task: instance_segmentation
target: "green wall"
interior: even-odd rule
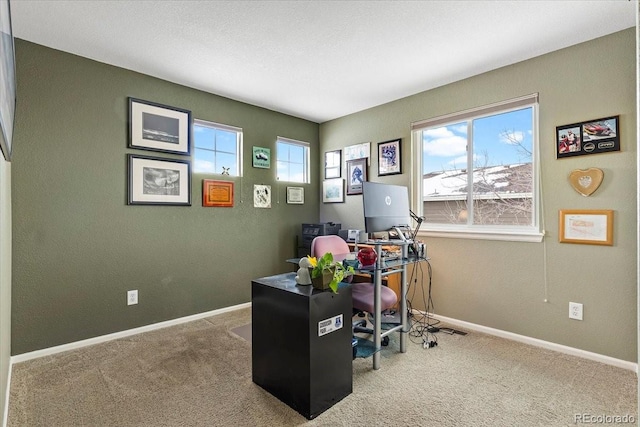
[[[499,69],[325,123],[320,125],[320,145],[323,152],[366,141],[372,141],[372,155],[369,171],[371,181],[410,185],[411,147],[410,123],[421,120],[538,92],[543,214],[547,235],[543,243],[529,243],[425,237],[433,269],[433,297],[436,314],[605,355],[636,363],[637,359],[636,186],[636,75],[635,28],[611,35]],[[621,152],[555,159],[555,127],[613,115],[620,115]],[[611,209],[615,211],[613,247],[558,243],[558,213],[559,209]],[[361,196],[347,196],[344,204],[320,205],[320,220],[342,222],[343,228],[363,228]],[[377,177],[376,143],[400,137],[402,141],[403,175]],[[591,197],[583,197],[569,186],[568,177],[571,170],[600,167],[605,173],[604,183]],[[584,321],[568,319],[569,301],[584,303]],[[424,281],[412,304],[414,308],[424,308],[421,289],[427,289]]]
[[[294,256],[300,223],[318,221],[318,181],[305,186],[305,205],[286,205],[286,183],[276,183],[274,160],[270,169],[254,169],[250,164],[252,146],[269,147],[274,154],[277,135],[310,142],[312,159],[318,157],[318,128],[317,124],[16,39],[18,99],[12,172],[13,222],[12,351],[14,355],[251,301],[250,279],[290,270],[283,260]],[[193,117],[240,127],[244,130],[244,177],[227,179],[235,181],[235,206],[231,208],[203,208],[202,203],[202,178],[223,178],[219,175],[193,174],[191,206],[126,206],[127,153],[157,155],[152,152],[128,149],[128,96],[192,110]],[[272,209],[253,208],[253,184],[272,185]],[[126,291],[139,290],[139,305],[126,306]],[[311,177],[319,175],[315,162],[311,169]],[[184,158],[159,153],[159,157]]]

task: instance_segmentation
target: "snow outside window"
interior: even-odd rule
[[[539,221],[539,196],[537,151],[537,94],[419,122],[412,124],[415,170],[420,171],[413,179],[414,212],[424,217],[422,231],[441,236],[536,241],[540,241],[542,236]]]

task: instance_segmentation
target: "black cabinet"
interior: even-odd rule
[[[340,288],[338,294],[328,291],[319,291],[310,286],[298,286],[295,281],[295,272],[252,280],[252,377],[254,382],[310,420],[323,412],[352,392],[352,336],[351,323],[352,303],[350,285]]]

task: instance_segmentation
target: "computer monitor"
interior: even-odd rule
[[[370,234],[377,232],[387,231],[391,229],[410,228],[411,222],[411,217],[409,201],[408,188],[403,186],[370,182],[363,182],[363,207],[365,223],[365,231]],[[403,233],[399,232],[399,239],[405,240]]]

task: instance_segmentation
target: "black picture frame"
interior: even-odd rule
[[[395,139],[378,143],[378,176],[382,176],[400,174],[402,173],[401,162],[402,162],[401,149],[401,139]]]
[[[128,168],[128,205],[158,205],[191,206],[191,165],[189,160],[154,157],[132,154],[127,154]]]
[[[128,148],[156,151],[182,155],[190,155],[191,151],[192,131],[192,112],[188,110],[130,97],[129,102],[129,135]]]
[[[342,150],[325,151],[325,179],[340,178],[341,176],[341,164]]]
[[[0,73],[0,149],[6,161],[10,161],[12,153],[13,137],[16,103],[16,84],[15,61],[15,49],[11,19],[10,4],[8,0],[0,0],[0,68],[3,70]]]
[[[351,195],[362,194],[363,188],[363,182],[367,181],[367,158],[362,158],[360,159],[346,161],[347,195]]]
[[[557,159],[568,157],[602,153],[609,152],[620,151],[619,120],[619,116],[608,117],[571,124],[556,127],[556,153]]]

